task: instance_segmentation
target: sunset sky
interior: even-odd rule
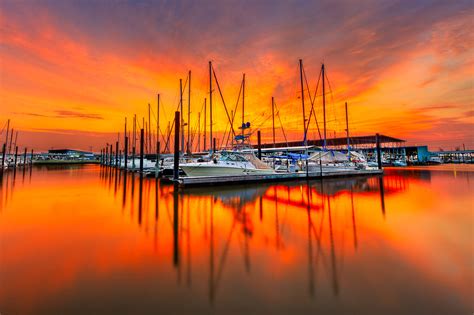
[[[15,129],[20,131],[18,144],[40,150],[63,147],[98,150],[123,130],[124,117],[147,117],[147,103],[156,108],[156,93],[162,97],[161,126],[164,130],[179,102],[179,78],[186,80],[188,69],[192,71],[191,119],[193,128],[208,92],[208,61],[212,60],[228,107],[233,108],[237,99],[242,74],[246,73],[246,119],[262,131],[265,142],[271,139],[271,97],[274,96],[285,130],[291,140],[302,139],[302,113],[299,82],[298,60],[302,58],[312,91],[315,87],[321,63],[325,64],[331,88],[327,96],[328,135],[344,136],[344,102],[348,102],[351,134],[356,135],[380,133],[408,140],[409,144],[427,144],[434,150],[465,145],[473,149],[474,8],[471,1],[144,1],[24,1],[2,0],[0,6],[0,123],[2,128],[9,117]],[[226,128],[227,120],[216,89],[214,95],[214,131],[221,132]],[[321,97],[316,100],[318,122],[322,120]],[[283,136],[277,119],[277,141],[283,141]],[[318,137],[313,123],[309,138]]]

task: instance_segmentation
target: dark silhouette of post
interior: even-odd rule
[[[119,145],[118,141],[116,141],[115,156],[115,167],[118,168],[119,168]]]
[[[17,164],[18,148],[18,146],[16,146],[15,149],[14,165],[14,168],[16,168]]]
[[[32,148],[31,153],[30,165],[32,166],[33,162],[33,159],[34,151]]]
[[[112,144],[110,144],[109,155],[109,166],[112,166],[113,156],[113,148]]]
[[[179,158],[180,130],[180,112],[176,110],[175,115],[175,126],[174,157],[173,177],[174,181],[179,179]]]
[[[159,174],[159,170],[160,154],[160,141],[157,141],[156,146],[156,165],[155,178],[158,178]]]
[[[26,167],[27,161],[26,163],[27,159],[27,149],[25,146],[24,153],[23,167]]]
[[[3,144],[2,155],[2,163],[1,172],[3,173],[5,163],[6,149],[6,143]]]
[[[380,144],[380,137],[378,133],[376,135],[376,145],[377,159],[378,169],[382,169],[381,151]]]
[[[124,140],[124,169],[127,170],[128,162],[128,137],[126,136]]]
[[[257,144],[258,154],[258,158],[261,159],[261,133],[259,129],[257,132],[257,142],[258,140]]]
[[[143,127],[140,131],[140,175],[142,175],[143,171],[143,167],[144,149],[144,131]]]
[[[136,150],[135,145],[132,149],[132,168],[134,171],[135,167],[135,160]]]
[[[213,138],[213,153],[216,152],[216,138]]]

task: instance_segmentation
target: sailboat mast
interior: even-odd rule
[[[192,148],[190,148],[191,143],[190,142],[191,129],[190,128],[191,124],[190,123],[190,117],[191,109],[190,111],[191,101],[191,72],[189,69],[188,78],[188,113],[187,118],[188,122],[187,138],[187,148],[188,152],[192,152]]]
[[[303,119],[304,141],[303,145],[305,146],[307,145],[306,134],[306,124],[305,111],[304,96],[303,77],[303,66],[302,59],[299,60],[300,76],[301,94],[302,105]]]
[[[275,147],[275,125],[274,108],[274,98],[272,95],[272,125],[273,141],[273,147]]]
[[[125,117],[124,126],[124,152],[126,148],[125,147],[125,143],[127,136],[127,117]]]
[[[181,151],[184,155],[184,120],[183,115],[183,101],[182,96],[183,98],[182,91],[183,93],[182,86],[182,79],[180,79],[180,114],[180,123],[181,141]]]
[[[210,123],[210,141],[209,141],[211,149],[212,150],[213,133],[212,126],[213,119],[212,110],[212,63],[213,62],[209,61],[209,105]]]
[[[9,155],[11,153],[11,149],[13,138],[14,130],[12,127],[10,135],[10,141],[8,151],[7,151]]]
[[[204,143],[204,152],[207,148],[206,143],[207,138],[205,137],[207,136],[206,134],[207,124],[206,126],[207,109],[207,100],[205,97],[204,102],[204,132],[203,137]]]
[[[152,148],[151,133],[151,106],[149,102],[148,105],[148,153],[151,153]]]
[[[198,112],[198,135],[197,139],[198,139],[197,147],[197,151],[200,152],[201,152],[201,131],[200,118],[200,114],[202,113]]]
[[[244,132],[245,118],[245,83],[245,73],[243,74],[242,91],[242,127],[242,136],[244,136]]]
[[[327,140],[326,132],[327,134],[326,125],[326,112],[325,93],[325,67],[323,62],[322,67],[321,73],[322,77],[322,92],[323,110],[324,128],[324,138],[323,147],[326,148]]]
[[[346,127],[347,145],[348,156],[350,159],[350,142],[349,133],[348,116],[348,109],[347,102],[345,102],[345,109],[346,123]]]
[[[6,137],[5,143],[7,146],[8,142],[9,128],[10,124],[10,120],[9,118],[7,122]]]
[[[157,97],[157,142],[159,142],[160,136],[160,95],[158,92]],[[159,149],[158,147],[157,149]]]

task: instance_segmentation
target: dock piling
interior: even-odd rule
[[[144,131],[143,127],[140,131],[140,176],[144,175],[143,174],[143,167],[144,149]]]
[[[127,170],[128,162],[128,137],[126,136],[124,140],[124,169]]]
[[[258,143],[257,145],[258,153],[258,157],[260,160],[262,156],[261,153],[261,133],[259,129],[257,132],[257,138]]]
[[[380,137],[378,133],[376,135],[376,143],[377,159],[378,169],[382,169],[381,151],[380,144]]]
[[[27,149],[25,146],[24,152],[23,167],[26,168],[27,162],[26,163],[27,159]]]
[[[175,115],[175,131],[174,152],[174,159],[173,174],[173,178],[176,182],[179,178],[179,158],[180,130],[180,112],[176,110]]]
[[[6,146],[5,142],[3,145],[2,154],[2,161],[1,172],[3,173],[5,162]]]
[[[119,166],[119,144],[117,140],[116,142],[115,157],[115,166],[118,170]]]
[[[18,146],[16,146],[15,149],[14,165],[14,168],[16,168],[17,164],[18,148]]]
[[[157,141],[156,146],[156,165],[155,178],[158,178],[159,174],[159,170],[160,154],[160,141]]]

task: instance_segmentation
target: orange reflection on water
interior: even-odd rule
[[[2,181],[0,223],[1,236],[0,303],[5,313],[129,312],[151,312],[159,310],[171,313],[189,312],[208,313],[213,309],[224,312],[263,312],[288,311],[305,313],[311,310],[330,312],[360,311],[377,313],[395,308],[405,313],[435,311],[462,311],[470,308],[472,265],[470,237],[472,200],[469,169],[457,173],[422,170],[387,170],[384,177],[340,179],[304,182],[178,189],[154,179],[142,179],[137,175],[97,166],[59,168],[36,168],[31,172],[7,173]]]

